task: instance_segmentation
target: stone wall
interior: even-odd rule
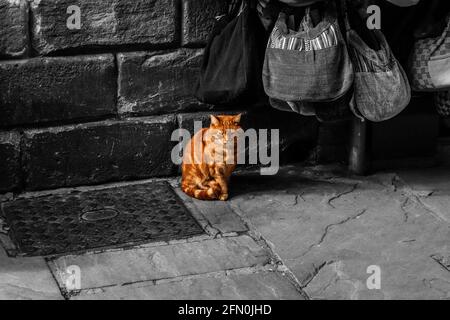
[[[226,8],[222,0],[0,0],[0,193],[13,191],[36,190],[174,175],[178,172],[170,157],[171,150],[176,143],[170,139],[173,130],[181,126],[191,128],[195,119],[207,119],[209,113],[245,111],[245,124],[258,128],[280,128],[284,148],[297,141],[311,141],[317,139],[318,130],[327,131],[326,127],[319,126],[315,119],[275,111],[266,106],[237,106],[224,110],[198,103],[191,95],[202,57],[203,47],[216,16],[222,14]],[[81,29],[69,29],[66,22],[73,12],[67,9],[71,6],[80,7]],[[346,150],[343,146],[336,147],[335,141],[327,141],[324,146],[333,145],[325,159],[336,154],[335,149]]]

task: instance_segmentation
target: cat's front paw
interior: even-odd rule
[[[222,201],[227,201],[229,197],[229,195],[227,194],[222,194],[221,196],[220,194],[219,200]]]

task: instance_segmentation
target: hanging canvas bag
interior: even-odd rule
[[[351,28],[347,12],[347,8],[344,0],[342,1],[343,15],[347,31],[347,40],[349,53],[352,60],[355,74],[354,89],[354,94],[351,104],[352,111],[358,116],[374,122],[384,121],[395,117],[407,107],[411,98],[411,89],[406,74],[401,66],[394,56],[382,32],[378,30],[372,30],[373,34],[372,38],[378,42],[378,50],[373,49],[363,41],[356,31]]]
[[[440,37],[421,39],[416,41],[411,58],[410,66],[410,74],[412,89],[419,92],[430,91],[450,90],[450,15],[447,19],[446,28]]]
[[[316,26],[312,25],[309,7],[307,9],[299,31],[289,30],[287,22],[288,16],[285,12],[281,12],[268,41],[263,71],[263,81],[265,92],[269,97],[285,101],[298,101],[315,102],[332,101],[341,97],[351,88],[353,81],[353,71],[344,40],[339,27],[335,6],[327,6],[323,19]]]
[[[264,97],[261,76],[264,54],[264,49],[267,38],[266,33],[257,14],[256,9],[252,7],[250,0],[234,0],[229,13],[221,17],[214,27],[211,34],[205,51],[195,95],[202,102],[217,105],[222,105],[245,102],[254,102]]]

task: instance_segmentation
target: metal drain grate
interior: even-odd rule
[[[3,213],[11,229],[12,238],[22,253],[31,256],[59,254],[81,251],[98,248],[145,242],[152,240],[168,240],[185,238],[194,235],[202,234],[203,230],[189,212],[167,182],[155,182],[146,184],[101,190],[71,193],[63,195],[55,195],[26,199],[22,199],[3,205]]]

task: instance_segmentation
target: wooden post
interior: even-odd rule
[[[368,167],[367,144],[367,128],[368,126],[367,121],[363,121],[355,116],[352,123],[352,130],[351,143],[349,165],[349,170],[353,173],[359,175],[366,175],[368,171]]]

